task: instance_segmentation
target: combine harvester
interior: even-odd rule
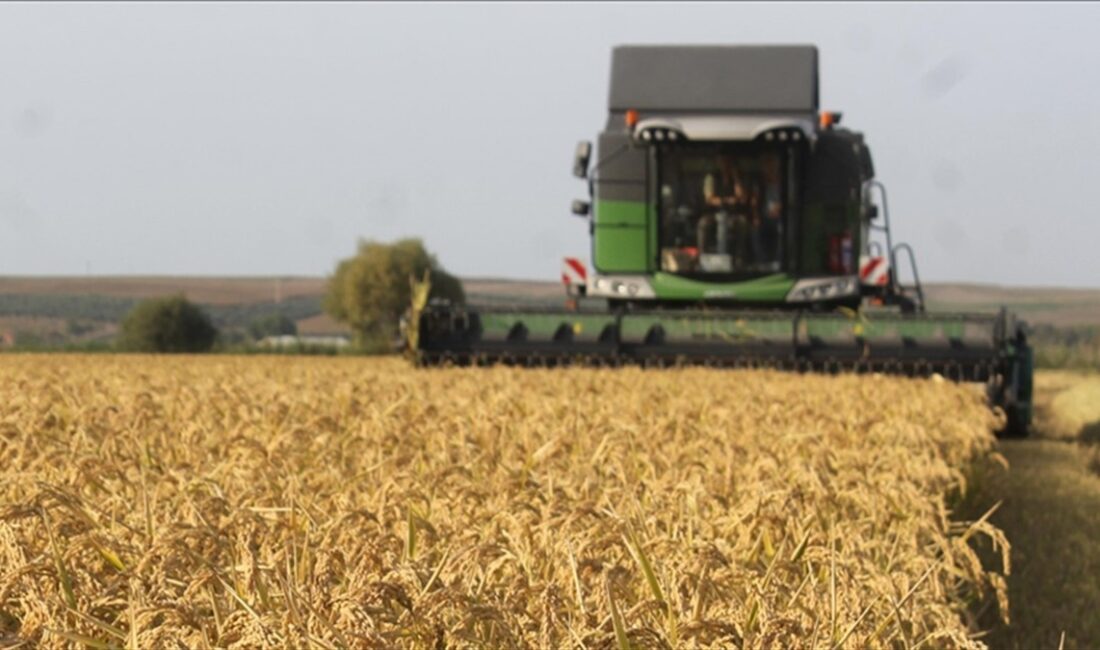
[[[572,211],[587,220],[592,241],[591,270],[577,258],[564,259],[562,277],[569,298],[564,308],[474,308],[415,300],[406,341],[418,364],[616,365],[762,367],[819,372],[872,372],[986,383],[991,404],[1006,411],[1006,435],[1025,435],[1031,419],[1032,356],[1023,327],[1011,314],[927,313],[912,248],[892,240],[884,185],[875,179],[871,155],[862,134],[839,126],[841,114],[818,110],[818,51],[812,46],[623,46],[613,50],[608,120],[598,139],[594,166],[590,169],[591,143],[577,145],[573,174],[587,180],[591,202],[575,200]],[[900,282],[898,258],[907,260],[912,284]]]

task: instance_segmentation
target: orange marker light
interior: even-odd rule
[[[842,112],[831,111],[823,112],[820,115],[819,121],[821,129],[829,129],[841,123]]]
[[[628,128],[633,128],[637,123],[639,119],[639,116],[637,111],[633,109],[628,109],[625,114],[625,121]]]

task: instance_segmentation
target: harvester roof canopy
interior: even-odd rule
[[[813,46],[620,46],[613,49],[609,106],[612,112],[630,110],[668,112],[690,111],[752,113],[816,113],[818,106],[818,63],[817,48]]]

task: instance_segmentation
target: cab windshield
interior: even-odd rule
[[[784,268],[785,251],[784,241],[796,194],[793,185],[794,150],[790,148],[740,144],[685,145],[660,151],[658,187],[660,269],[666,272],[717,279],[721,276],[745,278],[778,272]]]

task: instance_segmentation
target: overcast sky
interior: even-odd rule
[[[0,275],[91,274],[324,275],[353,250],[357,239],[421,235],[447,268],[461,275],[555,279],[562,255],[588,255],[588,227],[567,210],[571,199],[584,197],[584,185],[569,174],[575,141],[593,138],[605,120],[611,46],[624,43],[814,43],[820,48],[822,107],[844,111],[844,124],[867,133],[879,178],[888,185],[895,235],[916,248],[923,279],[1037,285],[1100,286],[1100,220],[1096,215],[1100,136],[1100,5],[1085,5],[565,4],[526,5],[204,4],[0,4]]]

